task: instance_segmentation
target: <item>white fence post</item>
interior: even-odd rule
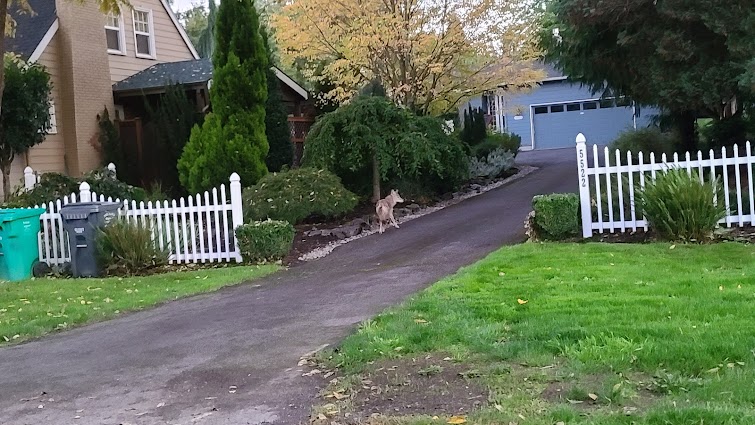
[[[87,182],[83,182],[80,184],[79,191],[80,191],[79,196],[79,201],[82,202],[92,202],[91,190],[90,186]]]
[[[588,238],[592,236],[592,217],[587,159],[586,137],[580,132],[576,138],[576,147],[578,163],[578,175],[580,191],[581,220],[583,237]]]
[[[28,165],[24,170],[24,186],[26,191],[32,190],[35,186],[37,182],[37,179],[32,168]]]
[[[230,177],[230,194],[231,200],[232,222],[232,230],[234,234],[235,248],[235,257],[237,262],[242,262],[238,241],[235,237],[235,229],[243,224],[243,216],[241,192],[240,176],[234,172]]]

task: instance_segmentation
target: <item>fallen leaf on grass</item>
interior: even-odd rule
[[[453,416],[446,422],[449,424],[463,424],[467,422],[465,418],[460,416]]]
[[[528,300],[517,299],[518,304],[523,305],[528,303]]]
[[[415,323],[421,324],[425,324],[429,322],[428,321],[423,319],[414,319]]]
[[[588,397],[594,401],[595,401],[599,398],[598,397],[597,395],[593,393],[589,393],[588,396]]]

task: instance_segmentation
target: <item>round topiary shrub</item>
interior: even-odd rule
[[[344,188],[339,178],[334,174],[328,171],[305,167],[266,175],[255,185],[245,189],[242,196],[244,205],[245,221],[255,221],[268,219],[286,221],[292,224],[296,224],[313,215],[329,218],[343,215],[351,211],[356,207],[358,200],[356,195]]]

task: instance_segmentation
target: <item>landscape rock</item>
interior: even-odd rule
[[[394,211],[394,217],[402,217],[413,214],[412,213],[412,211],[408,208],[396,208]]]
[[[358,225],[344,225],[346,226],[339,227],[331,230],[331,234],[339,239],[344,239],[356,236],[362,232],[362,227]]]
[[[46,263],[42,262],[35,262],[32,268],[32,275],[35,277],[41,277],[49,275],[53,272],[52,268]]]
[[[417,203],[413,203],[406,206],[406,208],[410,210],[413,214],[419,212],[421,209],[420,205],[416,204]]]
[[[362,228],[363,229],[367,229],[370,227],[369,222],[361,218],[358,218],[351,221],[346,225],[351,226],[358,226]]]
[[[312,237],[319,236],[323,233],[322,232],[321,230],[314,229],[316,230],[312,230],[304,232],[304,235],[308,237]]]

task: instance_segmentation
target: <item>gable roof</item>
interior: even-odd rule
[[[211,59],[206,58],[176,62],[169,62],[156,64],[113,85],[113,91],[117,93],[158,90],[170,84],[194,85],[203,84],[212,79],[213,67]],[[273,66],[273,70],[280,81],[288,86],[305,100],[308,99],[308,93],[304,88],[277,68]]]
[[[6,38],[7,46],[7,51],[15,53],[19,55],[25,60],[35,60],[34,53],[36,53],[40,45],[47,44],[42,42],[47,38],[51,38],[57,28],[57,14],[55,0],[29,0],[29,5],[34,14],[22,13],[17,10],[11,12],[13,18],[16,22],[16,31],[15,36]],[[39,50],[37,57],[41,52]]]

